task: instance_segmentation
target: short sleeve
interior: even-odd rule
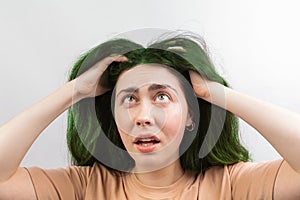
[[[249,199],[253,200],[260,199],[273,199],[273,193],[275,181],[279,170],[284,160],[274,160],[276,161],[261,162],[257,163],[251,162],[241,162],[228,167],[231,181],[232,199]]]
[[[88,180],[91,173],[93,167],[87,167],[71,166],[67,168],[49,169],[43,169],[35,167],[26,168],[30,176],[35,190],[36,196],[38,200],[45,200],[49,199],[54,200],[71,200],[84,199],[85,192]]]

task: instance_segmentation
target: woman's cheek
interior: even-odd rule
[[[117,126],[119,130],[119,132],[124,132],[122,133],[130,134],[132,127],[132,120],[130,115],[128,111],[129,110],[123,109],[117,109],[115,113],[115,119]]]
[[[123,143],[127,151],[130,151],[128,152],[132,151],[131,140],[130,136],[126,133],[124,133],[119,129],[118,128],[120,136]]]
[[[177,136],[181,138],[181,135],[183,135],[183,130],[184,132],[185,125],[183,121],[183,114],[181,109],[177,108],[174,108],[170,109],[167,115],[167,119],[165,125],[163,129],[163,132],[169,136],[167,137],[169,137],[173,138]]]

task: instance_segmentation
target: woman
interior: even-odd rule
[[[155,43],[146,48],[127,40],[121,39],[111,40],[96,47],[82,56],[72,69],[70,80],[55,92],[2,126],[0,130],[0,198],[41,199],[298,199],[300,195],[300,162],[298,158],[300,137],[299,115],[235,91],[229,88],[225,80],[217,74],[205,51],[204,46],[192,37],[179,35]],[[34,167],[28,169],[19,167],[22,158],[41,131],[62,112],[70,107],[68,123],[68,143],[74,165],[66,169],[44,170]],[[282,156],[283,160],[272,161],[263,163],[251,163],[247,150],[241,145],[238,139],[237,120],[234,115],[240,117],[259,131]]]

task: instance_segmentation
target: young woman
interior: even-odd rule
[[[0,127],[0,199],[220,199],[300,199],[300,160],[298,155],[300,151],[300,118],[298,114],[230,89],[225,80],[216,72],[205,51],[205,46],[197,38],[186,35],[178,35],[155,43],[145,48],[133,42],[123,39],[115,39],[104,43],[91,50],[81,57],[72,69],[70,80],[56,91]],[[35,139],[50,123],[68,108],[68,144],[74,165],[64,169],[44,170],[36,167],[20,168],[19,164]],[[239,143],[237,117],[242,118],[262,134],[282,156],[282,160],[259,163],[252,163],[246,149]]]

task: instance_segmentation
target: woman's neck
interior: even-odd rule
[[[137,173],[135,174],[137,178],[142,184],[150,186],[161,187],[170,185],[177,181],[184,173],[184,171],[182,168],[179,160],[176,161],[170,165],[158,170],[145,173]]]

